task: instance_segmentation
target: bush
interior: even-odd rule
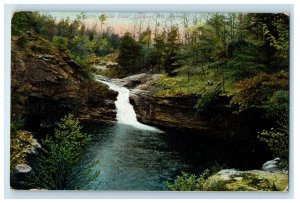
[[[280,119],[280,118],[284,119],[288,119],[288,110],[289,110],[288,106],[289,100],[289,94],[287,90],[276,90],[268,100],[263,107],[266,111],[266,114],[267,118],[271,118]]]
[[[270,130],[262,130],[264,131],[258,133],[258,137],[259,139],[267,144],[275,157],[280,157],[284,160],[287,161],[288,159],[289,142],[288,135],[289,135],[288,130],[288,122],[287,120],[279,124],[279,127],[275,128],[271,128]]]
[[[251,107],[261,108],[265,108],[264,104],[265,105],[276,91],[280,91],[281,90],[286,91],[288,88],[288,73],[283,71],[279,73],[274,74],[270,74],[262,72],[251,78],[244,79],[237,83],[236,82],[236,87],[238,90],[233,96],[231,100],[231,105],[239,105],[239,113]]]
[[[117,67],[110,67],[112,68],[108,68],[104,70],[98,70],[97,73],[104,76],[111,78],[121,78],[125,77],[126,74],[125,73],[121,68]]]
[[[68,39],[65,37],[58,36],[54,36],[53,39],[53,41],[54,45],[60,50],[65,51],[69,48],[67,47],[68,45]]]
[[[228,188],[226,186],[227,182],[223,180],[216,180],[212,182],[205,188],[205,191],[228,191]]]
[[[209,90],[204,91],[201,95],[200,93],[200,97],[197,102],[195,106],[195,107],[198,111],[203,112],[207,110],[210,106],[219,96],[221,92],[221,86],[219,85],[217,85],[216,88]]]
[[[174,183],[167,182],[167,189],[173,191],[201,191],[203,190],[205,181],[210,174],[210,170],[206,170],[198,177],[195,175],[182,172],[182,174],[177,177]]]
[[[84,77],[90,80],[94,80],[94,74],[92,73],[93,71],[91,65],[88,63],[83,59],[79,56],[71,56],[71,57],[78,65],[79,66],[81,67],[82,71]]]
[[[23,120],[17,119],[19,120],[12,120],[11,123],[10,145],[10,172],[12,172],[16,165],[24,163],[27,163],[27,155],[34,149],[36,142],[31,133],[27,131],[21,129],[23,126]]]
[[[91,137],[81,132],[82,127],[80,126],[79,121],[76,120],[73,115],[67,115],[58,123],[53,137],[49,137],[43,141],[44,150],[38,160],[31,178],[31,183],[32,187],[37,188],[49,189],[53,190],[74,189],[81,187],[91,181],[99,175],[99,171],[93,171],[90,169],[99,163],[96,161],[87,163],[84,159],[84,154],[87,144],[91,141]],[[81,174],[85,174],[84,180],[76,181],[80,175]]]
[[[29,41],[28,40],[26,34],[22,33],[18,39],[17,40],[17,45],[22,48],[25,48]]]
[[[27,163],[27,159],[26,161],[27,156],[34,148],[34,146],[36,142],[33,138],[32,134],[30,132],[22,130],[18,130],[16,133],[12,134],[11,133],[10,144],[11,144],[10,149],[10,171],[12,172],[16,165],[24,163]]]

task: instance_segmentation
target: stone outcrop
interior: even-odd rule
[[[196,102],[197,97],[156,97],[152,95],[146,90],[138,89],[134,89],[131,93],[130,100],[134,107],[137,115],[137,119],[141,122],[154,125],[161,126],[176,128],[181,129],[195,129],[208,130],[209,126],[208,120],[203,117],[199,116],[193,107]]]
[[[32,124],[38,125],[40,127],[48,127],[52,125],[63,116],[68,113],[72,113],[82,120],[108,121],[115,120],[116,115],[114,102],[118,94],[110,90],[104,85],[92,80],[88,79],[88,73],[73,60],[68,56],[59,50],[46,40],[38,36],[34,37],[28,37],[26,45],[21,46],[19,42],[20,38],[16,37],[12,37],[11,63],[11,93],[12,115],[25,115],[26,119]]]
[[[25,164],[17,164],[13,172],[11,173],[10,180],[10,184],[12,188],[17,189],[28,189],[29,187],[28,183],[26,180],[30,174],[32,170],[32,169],[29,165]]]
[[[225,190],[242,191],[282,191],[287,192],[288,188],[288,171],[284,170],[277,169],[273,171],[265,170],[263,169],[272,162],[273,163],[276,159],[276,164],[279,160],[278,158],[273,160],[266,162],[262,167],[263,170],[255,170],[241,171],[234,169],[224,169],[211,176],[206,180],[205,184],[205,188],[209,190],[210,188],[214,189],[221,186],[219,189]]]
[[[279,166],[278,166],[280,159],[281,158],[275,158],[275,159],[268,161],[263,164],[262,169],[263,171],[272,172],[274,173],[275,172],[279,170]]]

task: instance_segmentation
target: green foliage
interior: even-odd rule
[[[276,128],[272,128],[269,130],[264,130],[258,133],[258,137],[259,139],[267,144],[275,157],[279,157],[283,159],[284,160],[288,160],[289,144],[288,122],[289,121],[285,120],[281,123],[278,124],[280,125]]]
[[[10,139],[10,169],[12,173],[16,165],[23,163],[27,163],[27,156],[34,148],[35,143],[36,145],[36,141],[34,140],[32,135],[31,132],[26,131],[22,130],[18,130],[16,133],[12,133]]]
[[[156,81],[152,84],[157,88],[157,91],[156,96],[166,97],[171,96],[179,96],[190,95],[194,96],[205,92],[206,91],[211,91],[216,88],[216,83],[218,83],[219,78],[214,78],[209,72],[206,79],[202,74],[197,74],[197,73],[197,72],[201,72],[201,70],[196,68],[193,70],[196,74],[192,74],[191,75],[189,80],[193,82],[187,82],[187,79],[185,75],[185,70],[178,70],[178,74],[176,77],[172,77],[165,75],[163,75]],[[207,86],[207,78],[212,78],[211,79],[211,81],[215,83],[214,84],[213,86]]]
[[[62,119],[60,123],[58,123],[53,137],[49,137],[43,141],[44,150],[38,160],[31,178],[32,187],[56,190],[59,189],[75,189],[79,187],[82,187],[99,175],[99,171],[94,171],[90,169],[98,163],[98,161],[82,164],[84,161],[84,154],[87,144],[91,141],[91,137],[81,132],[82,128],[79,123],[79,121],[75,119],[73,115],[69,114]],[[89,173],[89,175],[84,179],[79,182],[73,180],[79,175]]]
[[[139,45],[131,35],[129,32],[127,32],[122,39],[121,43],[119,56],[118,58],[118,62],[127,74],[128,73],[135,73],[138,71],[137,60],[140,55],[141,48]]]
[[[288,73],[283,71],[275,74],[270,74],[263,72],[258,73],[256,76],[239,81],[236,85],[238,91],[234,94],[232,98],[231,103],[233,105],[235,104],[239,106],[239,112],[246,110],[247,108],[254,107],[263,108],[265,103],[269,101],[275,91],[282,90],[288,90]]]
[[[271,177],[263,177],[259,175],[251,173],[246,173],[241,173],[242,180],[244,184],[245,185],[241,185],[235,190],[240,191],[250,191],[257,190],[262,191],[260,190],[267,191],[280,191],[280,190],[276,184],[280,184],[281,181],[278,181],[276,177],[277,176]]]
[[[112,68],[108,68],[104,70],[97,71],[98,74],[111,78],[121,78],[125,77],[126,74],[125,73],[121,68],[117,67],[110,67]]]
[[[53,41],[54,45],[60,50],[65,51],[68,49],[67,45],[68,47],[68,42],[67,38],[59,36],[55,36],[53,39]]]
[[[288,115],[289,107],[288,109],[289,101],[289,95],[288,90],[277,90],[270,96],[267,102],[266,101],[262,108],[266,110],[266,116],[267,118],[280,119],[288,119]]]
[[[229,75],[234,81],[238,81],[242,79],[251,77],[256,75],[258,72],[266,70],[265,61],[265,57],[264,52],[261,52],[262,47],[249,42],[235,42],[231,43],[229,48],[232,49],[232,59],[227,62],[223,68],[230,69]]]
[[[17,119],[12,119],[11,121],[10,142],[10,172],[12,172],[16,165],[23,163],[27,163],[27,156],[34,148],[35,143],[36,145],[36,140],[34,140],[32,135],[30,132],[23,130],[22,129],[24,122],[23,120]]]
[[[275,57],[273,58],[278,59],[275,61],[281,62],[283,67],[286,68],[288,67],[289,55],[289,27],[288,20],[289,22],[288,16],[284,15],[279,16],[279,15],[272,19],[272,23],[271,25],[263,24],[264,35],[269,43],[271,47],[274,47],[276,51],[274,55]],[[273,28],[274,30],[271,29]]]
[[[12,18],[11,25],[11,27],[12,35],[16,35],[29,30],[31,29],[34,23],[34,17],[32,12],[15,12]]]
[[[206,191],[228,191],[229,189],[227,188],[227,184],[228,182],[223,180],[219,180],[217,181],[213,181],[206,187],[205,188]]]
[[[220,83],[214,88],[216,89],[204,90],[200,95],[200,97],[197,102],[195,106],[195,108],[199,111],[203,112],[207,110],[211,105],[219,96],[221,92],[221,85]]]
[[[18,39],[17,41],[17,45],[22,48],[25,48],[28,43],[28,41],[27,37],[23,32]]]
[[[214,181],[211,182],[208,178],[218,171],[212,171],[207,169],[198,177],[195,175],[182,172],[182,174],[178,176],[177,177],[174,183],[167,182],[167,189],[173,191],[225,191],[229,190],[226,185],[228,182],[222,180]],[[209,184],[206,183],[210,182],[209,183]]]
[[[182,174],[178,176],[177,177],[174,183],[167,182],[167,189],[173,191],[202,191],[204,188],[204,184],[206,179],[209,175],[210,174],[209,170],[206,170],[198,177],[195,175],[182,172]]]
[[[94,80],[94,74],[91,72],[95,71],[93,70],[91,65],[84,59],[83,59],[79,56],[71,56],[74,61],[82,68],[82,72],[84,77],[90,80]]]
[[[13,118],[11,119],[10,128],[10,132],[11,134],[15,134],[20,130],[21,130],[24,125],[24,121],[25,122],[22,118]]]

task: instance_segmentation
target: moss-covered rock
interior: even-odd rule
[[[213,175],[209,177],[206,181],[204,185],[204,190],[212,191],[216,191],[216,188],[221,188],[224,192],[224,190],[235,191],[286,191],[288,186],[288,175],[280,172],[279,171],[274,173],[258,170],[240,171],[233,169],[224,169]]]

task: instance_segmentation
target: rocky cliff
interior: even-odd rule
[[[87,78],[88,73],[67,55],[60,51],[48,41],[41,37],[29,33],[20,37],[12,36],[11,47],[11,106],[12,116],[17,116],[22,115],[28,121],[28,125],[36,125],[36,127],[45,127],[50,126],[64,115],[68,113],[72,113],[82,120],[108,121],[115,119],[115,109],[114,100],[116,99],[117,93],[110,91],[106,86]]]
[[[175,128],[187,132],[191,131],[192,132],[197,131],[203,133],[215,134],[215,136],[226,136],[232,137],[236,136],[240,139],[244,139],[250,141],[249,137],[256,141],[257,131],[262,123],[259,114],[262,112],[257,112],[254,110],[244,112],[238,115],[231,113],[235,110],[228,106],[230,98],[223,96],[219,97],[211,106],[209,110],[205,112],[198,112],[194,107],[199,97],[195,95],[166,97],[157,96],[156,92],[156,88],[152,85],[154,81],[158,79],[161,75],[142,74],[132,76],[119,80],[115,80],[114,82],[131,88],[130,101],[134,107],[139,121],[147,124],[170,128]]]

